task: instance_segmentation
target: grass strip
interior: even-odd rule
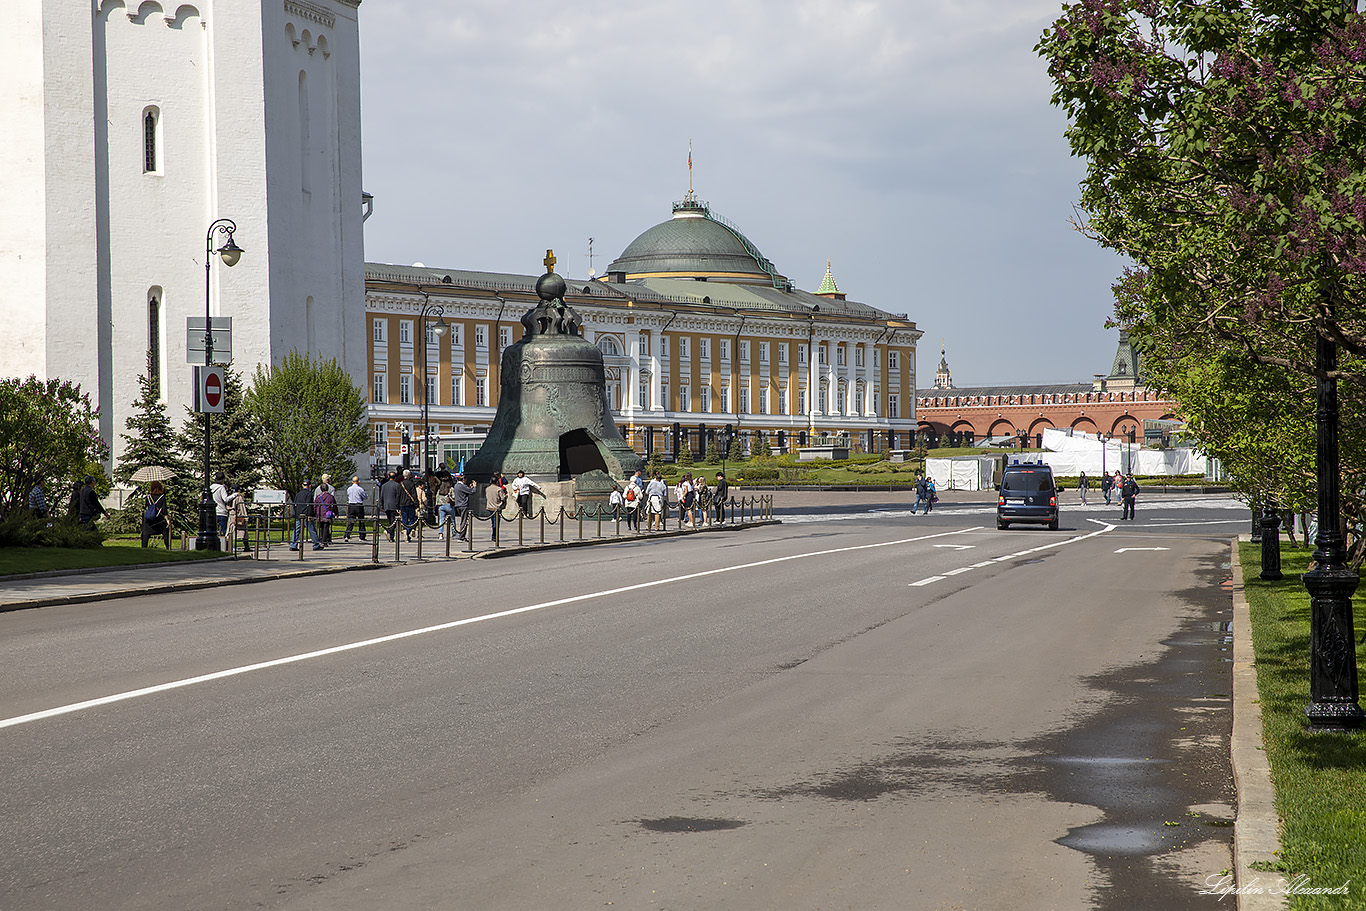
[[[1291,890],[1291,909],[1323,909],[1366,908],[1366,733],[1340,734],[1308,733],[1305,709],[1310,700],[1310,599],[1299,576],[1308,569],[1309,550],[1282,548],[1282,581],[1269,582],[1259,579],[1261,544],[1240,544],[1245,589],[1250,609],[1258,685],[1264,725],[1264,739],[1276,797],[1276,807],[1282,821],[1280,863],[1262,882],[1268,886],[1284,878]],[[1340,887],[1347,884],[1347,894],[1303,894],[1299,889]],[[1360,590],[1354,600],[1354,615],[1359,615],[1366,603]],[[1356,645],[1358,667],[1365,665],[1366,648]]]
[[[207,559],[224,556],[218,552],[166,550],[162,548],[143,548],[138,544],[107,543],[97,548],[0,548],[0,577],[12,575],[58,570],[66,570]]]

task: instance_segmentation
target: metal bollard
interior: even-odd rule
[[[518,541],[519,547],[524,545],[523,534],[523,523],[524,515],[519,509],[518,516]]]
[[[379,564],[380,534],[382,530],[382,526],[377,516],[373,523],[372,554],[372,563]]]
[[[467,517],[466,526],[467,530],[466,549],[466,553],[474,553],[474,540],[478,517],[475,507],[467,507]]]
[[[423,559],[423,532],[425,525],[425,521],[420,512],[417,519],[417,544],[416,559],[420,561]]]
[[[449,520],[443,523],[445,547],[445,557],[450,558],[450,553],[452,532],[451,527],[451,523]]]

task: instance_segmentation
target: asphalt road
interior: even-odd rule
[[[1061,530],[995,528],[988,504],[960,494],[930,516],[906,516],[904,504],[863,495],[832,503],[781,503],[783,526],[488,560],[411,567],[0,614],[0,759],[9,779],[0,802],[0,907],[11,909],[157,908],[414,909],[1217,908],[1198,885],[1231,865],[1227,539],[1246,525],[1246,509],[1217,498],[1145,499],[1136,522],[1118,523],[1118,508],[1066,509]]]

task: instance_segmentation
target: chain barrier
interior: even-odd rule
[[[677,531],[772,520],[774,514],[772,494],[749,497],[731,497],[719,504],[710,498],[694,505],[691,524],[684,519],[687,512],[677,501],[663,503],[660,510],[652,510],[646,498],[633,507],[601,503],[579,504],[572,512],[559,505],[551,515],[544,505],[530,516],[512,503],[500,514],[470,506],[429,526],[438,532],[438,542],[445,547],[433,554],[427,534],[428,524],[420,512],[410,524],[398,511],[391,520],[376,507],[369,518],[356,519],[356,526],[370,531],[370,561],[381,564],[381,535],[394,542],[393,562],[403,562],[405,542],[415,544],[414,560],[453,556],[452,538],[462,541],[465,556],[503,548],[506,525],[515,518],[517,525],[516,547],[526,547],[525,520],[538,520],[540,545],[546,544],[546,524],[558,528],[558,542],[566,542],[565,527],[571,519],[577,524],[577,541],[651,537],[669,532],[669,515],[677,510]],[[319,520],[301,523],[286,506],[276,513],[269,507],[262,512],[250,512],[240,551],[257,559],[272,560],[271,547],[295,542],[289,559],[305,561],[306,542],[318,533]],[[476,547],[476,529],[480,522],[490,523],[485,548]],[[237,528],[230,528],[231,550],[238,553]],[[595,523],[585,535],[585,519]],[[464,535],[460,534],[459,523],[464,525]]]

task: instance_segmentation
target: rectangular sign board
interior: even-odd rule
[[[287,502],[287,498],[286,491],[275,489],[259,489],[252,492],[253,503],[259,505],[280,505]]]
[[[231,332],[231,317],[210,317],[213,347],[213,363],[218,364],[229,364],[232,359]],[[187,364],[205,366],[205,317],[187,317]]]

